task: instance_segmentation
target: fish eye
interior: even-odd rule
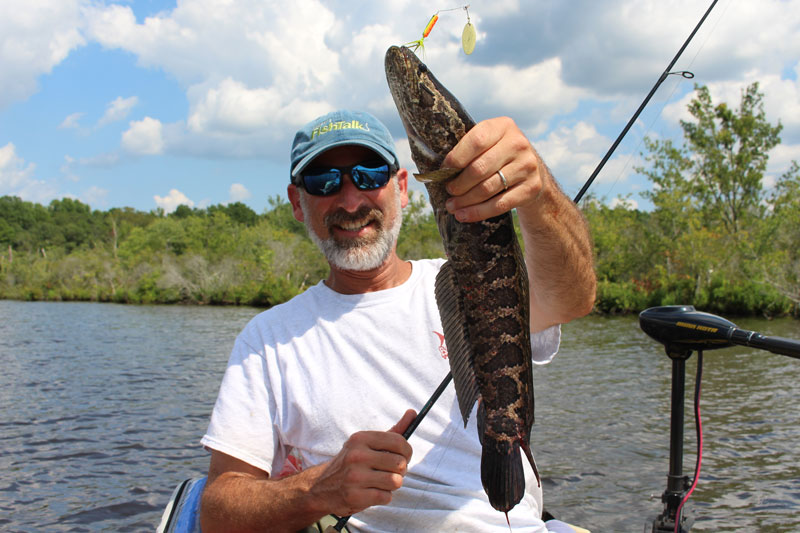
[[[420,63],[419,67],[418,68],[419,72],[424,73],[428,71],[427,67],[424,63]]]

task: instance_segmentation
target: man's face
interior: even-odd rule
[[[333,266],[345,270],[370,270],[378,267],[387,259],[394,249],[402,220],[402,208],[408,204],[407,187],[407,172],[401,168],[385,187],[374,190],[363,191],[356,188],[349,174],[344,176],[341,189],[336,193],[329,196],[316,196],[308,194],[301,186],[289,185],[289,195],[295,217],[306,225],[309,235],[320,248]],[[332,148],[316,158],[310,165],[315,167],[328,166],[345,167],[367,161],[374,161],[379,156],[367,148],[353,145]]]

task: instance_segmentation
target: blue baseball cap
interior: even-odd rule
[[[391,165],[399,167],[393,139],[386,126],[371,114],[359,111],[338,110],[312,120],[296,133],[291,150],[291,182],[295,180],[309,164],[315,158],[323,152],[337,146],[348,145],[359,145],[369,148]]]

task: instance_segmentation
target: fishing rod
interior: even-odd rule
[[[628,131],[633,123],[666,77],[695,34],[706,19],[718,0],[714,0],[679,51],[669,64],[666,70],[660,77],[632,118],[625,127],[610,149],[575,198],[573,202],[578,203],[591,185],[597,175],[603,167],[617,147],[622,139]],[[416,428],[421,420],[427,413],[443,392],[452,379],[452,371],[445,378],[411,424],[410,428]]]
[[[639,115],[668,75],[672,74],[671,70],[692,39],[704,22],[718,1],[713,0],[711,4],[693,30],[657,81],[603,158],[574,199],[574,203],[578,203],[586,192],[629,130]],[[436,402],[446,389],[453,377],[450,370],[443,380],[403,434],[404,439],[408,440],[418,426]],[[331,526],[325,531],[332,531],[341,532],[351,516],[346,516],[338,519],[336,526]],[[677,73],[688,79],[693,78],[694,74],[685,71]]]
[[[713,1],[689,36],[683,44],[678,52],[674,57],[644,100],[600,162],[597,167],[574,199],[574,203],[578,203],[581,199],[618,146],[633,124],[659,87],[670,73],[672,68],[684,51],[692,39],[704,22],[718,1],[714,0]],[[415,428],[437,400],[444,390],[452,378],[452,372],[448,374],[412,423],[411,427]],[[693,77],[693,73],[683,72],[680,74],[687,79]]]
[[[692,39],[704,22],[718,1],[714,0],[689,36],[657,81],[634,114],[628,122],[589,178],[575,197],[574,202],[578,203],[588,189],[634,123],[657,90],[670,74],[678,74],[687,79],[693,78],[694,74],[687,71],[671,72],[671,70]]]

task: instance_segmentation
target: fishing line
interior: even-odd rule
[[[625,164],[608,190],[609,195],[621,178],[625,171],[629,166],[633,158],[635,153],[639,152],[641,146],[644,140],[652,130],[654,125],[661,117],[665,108],[671,101],[680,84],[680,79],[673,87],[668,96],[644,133],[639,139],[635,149],[629,156]],[[694,73],[690,70],[694,64],[697,58],[703,50],[711,37],[715,32],[720,23],[727,13],[733,2],[733,1],[727,3],[724,9],[700,45],[688,64],[687,70],[669,72],[668,75],[679,75],[686,79],[694,79]]]
[[[410,48],[414,53],[418,49],[422,49],[423,57],[425,52],[424,41],[429,35],[439,18],[439,13],[463,9],[466,13],[467,18],[467,22],[462,32],[462,48],[466,55],[470,55],[473,51],[475,47],[475,42],[477,38],[475,27],[471,22],[468,9],[471,6],[467,5],[457,7],[437,10],[431,17],[423,30],[421,38],[404,44],[403,46]]]
[[[654,117],[642,136],[640,136],[637,144],[633,152],[629,154],[628,158],[616,178],[606,191],[610,195],[614,188],[619,182],[624,174],[625,170],[630,166],[635,154],[639,152],[641,146],[645,139],[661,116],[665,108],[670,102],[681,83],[679,79],[673,86],[672,90],[667,98],[666,98],[658,112]],[[689,71],[676,71],[668,73],[671,75],[679,75],[687,79],[692,79],[695,75]]]
[[[719,0],[713,0],[710,6],[661,76],[613,144],[590,177],[576,196],[573,202],[578,203],[586,191],[591,185],[600,171],[613,153],[658,88],[671,73],[672,68]],[[452,372],[450,371],[403,435],[408,438],[440,396],[452,379]],[[461,9],[461,7],[437,11],[430,19],[423,32],[423,37],[417,41],[406,44],[424,48],[424,40],[429,34],[438,19],[439,12]],[[336,525],[331,528],[339,533],[346,524],[350,517],[346,516],[339,519]],[[463,8],[468,13],[466,4]],[[468,26],[470,24],[468,15]]]
[[[624,128],[600,162],[595,170],[575,197],[574,202],[578,203],[588,189],[627,133],[635,122],[638,117],[662,83],[669,75],[672,69],[679,58],[710,13],[719,0],[713,0],[710,6],[665,70],[661,75],[644,100]]]

